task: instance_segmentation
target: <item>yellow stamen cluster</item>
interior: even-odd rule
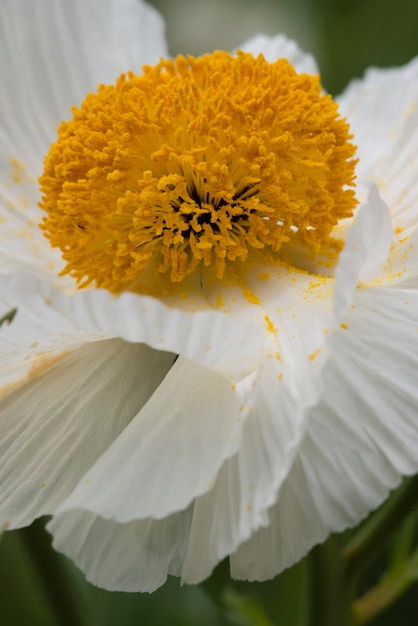
[[[324,247],[337,220],[351,216],[355,201],[352,187],[354,179],[354,150],[346,121],[338,117],[337,107],[331,97],[322,93],[318,76],[298,75],[291,64],[283,58],[271,64],[263,58],[240,52],[235,56],[218,52],[195,59],[181,57],[143,68],[143,75],[123,74],[114,86],[100,86],[96,94],[88,94],[80,108],[73,108],[73,120],[60,124],[57,141],[50,149],[40,181],[43,209],[48,213],[41,226],[52,245],[61,248],[69,271],[83,287],[91,283],[117,293],[127,289],[148,293],[163,275],[175,284],[197,270],[212,272],[221,279],[229,263],[246,260],[251,253],[263,251],[274,257],[289,238],[316,251]]]

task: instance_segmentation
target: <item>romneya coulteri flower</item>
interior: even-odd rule
[[[417,371],[418,362],[417,221],[418,62],[399,69],[369,71],[363,80],[352,83],[336,104],[322,91],[314,60],[282,36],[252,38],[236,53],[217,52],[197,58],[168,59],[160,16],[138,0],[29,0],[5,0],[0,7],[1,109],[1,329],[0,479],[1,525],[17,529],[45,513],[53,516],[49,526],[56,548],[72,558],[92,582],[109,589],[153,591],[172,573],[188,583],[203,581],[221,559],[229,556],[233,578],[265,580],[294,563],[330,533],[355,524],[382,501],[403,476],[418,470]]]

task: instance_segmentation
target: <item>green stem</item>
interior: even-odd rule
[[[416,581],[418,576],[418,550],[416,550],[406,562],[389,576],[385,577],[380,583],[365,594],[353,602],[352,607],[352,611],[354,618],[356,624],[360,625],[368,623],[390,605],[408,589],[410,585]]]
[[[349,626],[351,620],[348,594],[341,548],[337,536],[331,536],[325,543],[313,549],[309,557],[311,576],[311,600],[309,626]]]
[[[57,626],[86,626],[91,623],[79,603],[79,597],[74,592],[73,581],[69,575],[69,571],[63,558],[52,549],[49,537],[43,527],[42,521],[38,520],[29,527],[22,529],[18,532],[23,541],[41,582],[53,613],[55,614]]]
[[[396,491],[392,495],[380,509],[371,516],[345,547],[344,555],[347,565],[347,575],[351,580],[356,577],[375,556],[387,539],[400,525],[403,520],[411,511],[418,500],[418,475],[405,480],[401,487]]]

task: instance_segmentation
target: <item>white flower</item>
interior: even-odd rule
[[[399,69],[370,71],[363,80],[354,82],[340,99],[340,112],[348,118],[358,148],[358,197],[361,201],[354,220],[344,220],[336,227],[345,244],[336,264],[302,252],[300,247],[287,245],[288,264],[270,266],[260,260],[241,271],[244,288],[218,278],[211,284],[202,283],[184,300],[174,294],[159,298],[128,292],[115,296],[106,290],[91,287],[75,291],[73,278],[58,275],[64,266],[59,252],[50,246],[37,225],[41,217],[37,179],[59,123],[98,83],[113,84],[120,73],[167,58],[161,18],[148,6],[136,0],[54,0],[3,0],[0,10],[1,105],[0,132],[0,317],[17,308],[13,321],[1,325],[0,406],[0,522],[4,528],[17,528],[44,514],[54,514],[49,526],[56,547],[74,559],[90,581],[109,589],[152,591],[172,573],[193,584],[205,579],[220,560],[229,555],[233,577],[252,580],[268,579],[293,563],[330,533],[358,523],[406,475],[418,471],[418,384],[418,267],[417,244],[418,181],[418,61]],[[299,72],[315,73],[315,62],[283,37],[256,37],[242,46],[243,51],[262,53],[269,62],[286,56]]]

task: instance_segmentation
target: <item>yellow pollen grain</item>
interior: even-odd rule
[[[220,308],[224,306],[224,301],[222,295],[219,294],[216,298],[216,302],[215,303],[217,308]]]
[[[347,324],[343,323],[340,323],[340,328],[346,330],[344,329],[348,329],[348,328]]]
[[[14,157],[10,159],[10,163],[12,170],[10,177],[13,182],[17,184],[21,183],[24,172],[24,167],[23,163],[18,160],[18,159]]]
[[[244,288],[243,293],[244,296],[247,301],[252,304],[257,305],[261,302],[259,297],[254,294],[252,290],[248,288]]]
[[[310,361],[314,361],[319,355],[322,351],[322,348],[318,348],[310,354],[308,358],[309,358]]]
[[[264,316],[265,326],[268,332],[275,334],[277,333],[277,329],[274,325],[272,321],[268,315],[266,315]]]
[[[145,293],[164,293],[196,272],[222,279],[231,264],[247,261],[261,254],[280,263],[281,244],[291,241],[316,253],[330,245],[330,233],[340,219],[351,217],[356,203],[353,190],[355,161],[348,125],[340,116],[332,98],[322,92],[319,77],[298,73],[285,58],[269,64],[262,55],[255,58],[250,54],[217,52],[197,58],[180,56],[173,60],[162,60],[156,67],[144,66],[142,75],[122,74],[114,85],[101,85],[96,93],[88,94],[80,108],[72,107],[73,119],[58,126],[58,138],[45,158],[44,171],[39,180],[42,196],[40,207],[46,212],[41,227],[52,245],[61,249],[66,266],[64,272],[72,275],[81,287],[92,285],[109,289],[114,294],[129,290]],[[257,296],[246,294],[248,301],[258,303]]]
[[[258,278],[261,280],[269,280],[270,278],[270,272],[261,272],[260,274],[259,272]]]

